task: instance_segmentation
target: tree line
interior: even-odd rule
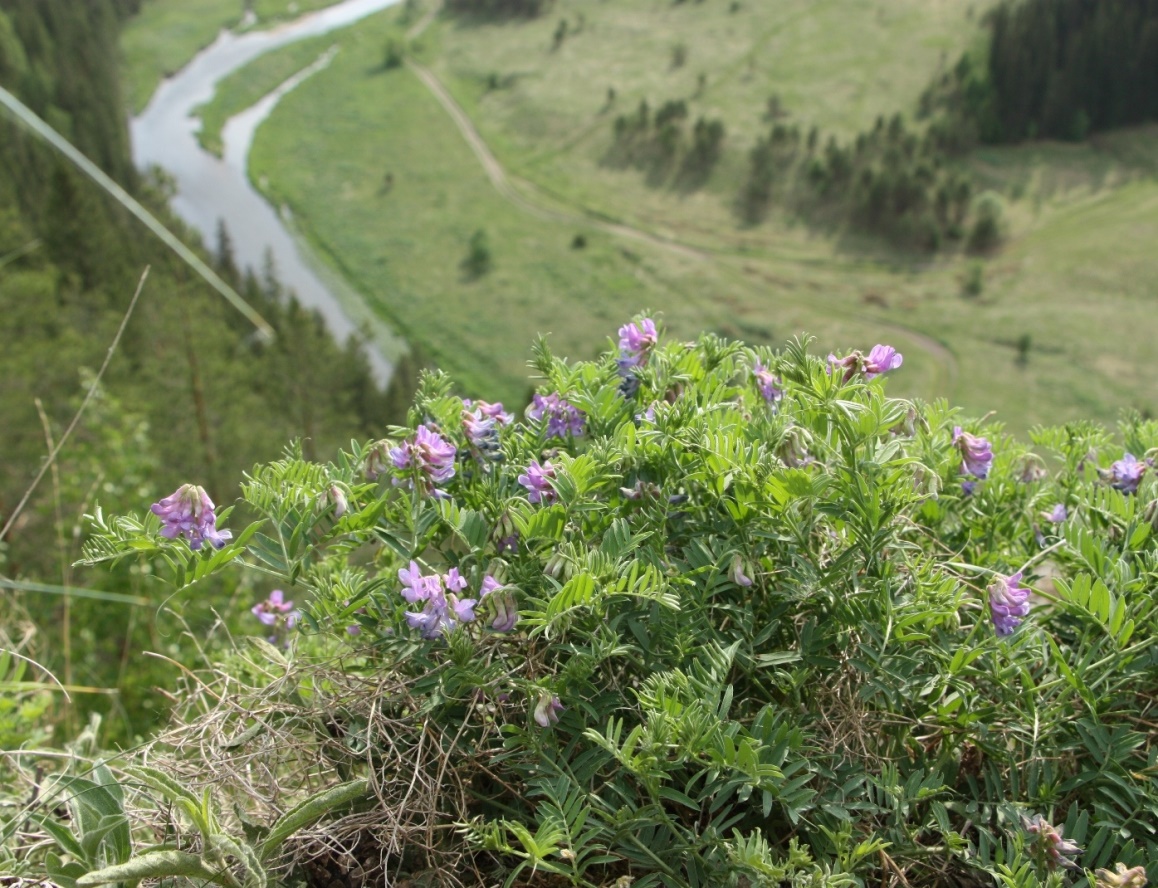
[[[1012,142],[1040,137],[1079,140],[1089,133],[1158,119],[1158,0],[1005,0],[988,13],[989,41],[984,62],[966,54],[952,70],[945,72],[931,84],[921,101],[925,114],[940,113],[933,125],[945,147],[958,151],[979,140],[990,143]]]

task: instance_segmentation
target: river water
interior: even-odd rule
[[[178,73],[163,81],[140,116],[130,122],[134,162],[141,169],[160,165],[172,178],[177,189],[170,206],[186,222],[200,232],[206,244],[215,245],[219,220],[223,220],[231,237],[237,264],[260,272],[265,266],[267,252],[272,255],[279,281],[294,291],[301,303],[320,312],[340,342],[359,330],[370,333],[367,351],[377,380],[384,385],[393,370],[387,354],[398,354],[400,339],[366,306],[358,294],[311,253],[301,240],[293,235],[277,211],[252,187],[247,174],[247,158],[255,131],[283,95],[330,60],[328,55],[228,122],[223,130],[224,158],[218,158],[201,148],[195,136],[201,124],[192,111],[212,98],[219,80],[263,54],[292,42],[344,27],[394,4],[400,0],[347,0],[268,30],[236,33],[225,31]]]

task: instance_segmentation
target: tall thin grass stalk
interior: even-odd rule
[[[68,557],[64,537],[63,517],[61,503],[59,465],[55,460],[51,466],[56,539],[60,566],[60,578],[64,589],[63,614],[61,630],[64,661],[65,684],[72,684],[71,635],[71,596],[68,591],[71,584]],[[48,454],[56,448],[49,419],[44,409],[41,399],[37,397],[34,401],[43,428]],[[68,731],[72,733],[71,711]]]
[[[96,165],[12,94],[0,87],[0,105],[8,110],[18,123],[58,151],[136,217],[253,324],[265,338],[272,340],[275,334],[272,326],[237,294],[226,282],[135,199]]]

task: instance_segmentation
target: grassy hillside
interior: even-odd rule
[[[707,327],[753,340],[777,340],[805,328],[824,343],[893,341],[906,355],[906,393],[948,396],[978,413],[994,409],[1014,429],[1082,416],[1113,420],[1122,408],[1158,409],[1158,383],[1144,368],[1157,324],[1146,309],[1155,296],[1158,132],[1146,127],[1076,144],[979,150],[965,162],[979,188],[993,188],[1005,199],[1009,238],[1000,253],[981,261],[948,250],[934,260],[896,252],[861,234],[807,223],[793,207],[779,207],[762,226],[743,226],[734,203],[754,140],[767,128],[766,99],[776,93],[789,121],[846,139],[884,113],[913,112],[919,92],[941,63],[982,37],[976,9],[966,2],[900,3],[877,9],[844,0],[813,4],[677,4],[640,0],[594,5],[560,0],[549,17],[531,22],[436,21],[414,46],[414,58],[437,77],[468,115],[504,176],[498,190],[446,109],[412,67],[383,70],[384,46],[402,33],[392,10],[332,38],[342,47],[333,64],[286,98],[257,138],[250,171],[275,200],[289,205],[316,245],[394,322],[472,389],[494,374],[505,393],[525,391],[526,334],[553,330],[560,353],[591,355],[622,317],[645,306],[660,310],[677,335]],[[612,119],[643,98],[654,108],[668,99],[688,99],[692,115],[720,116],[728,131],[724,157],[704,188],[691,192],[651,185],[643,173],[606,166]],[[462,269],[472,233],[481,228],[488,233],[494,270],[473,280]],[[688,51],[683,66],[672,67],[673,46]],[[979,278],[981,293],[966,295],[968,277]],[[554,35],[565,18],[568,34],[555,49]],[[576,234],[586,237],[587,249],[571,249]],[[613,231],[609,219],[635,229]]]

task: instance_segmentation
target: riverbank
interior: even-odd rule
[[[221,223],[229,233],[237,264],[260,272],[271,262],[283,284],[307,307],[320,311],[332,333],[341,341],[354,334],[367,339],[367,349],[377,380],[384,385],[388,382],[394,362],[406,346],[345,282],[337,279],[283,224],[282,212],[269,204],[251,185],[247,172],[248,147],[254,132],[287,90],[281,87],[226,125],[224,158],[213,157],[197,144],[194,110],[209,100],[220,80],[260,56],[285,45],[329,33],[393,5],[398,0],[348,0],[267,32],[223,33],[175,76],[161,83],[142,115],[131,120],[134,161],[138,167],[161,166],[171,177],[176,189],[171,208],[201,234],[206,244],[215,244]]]

